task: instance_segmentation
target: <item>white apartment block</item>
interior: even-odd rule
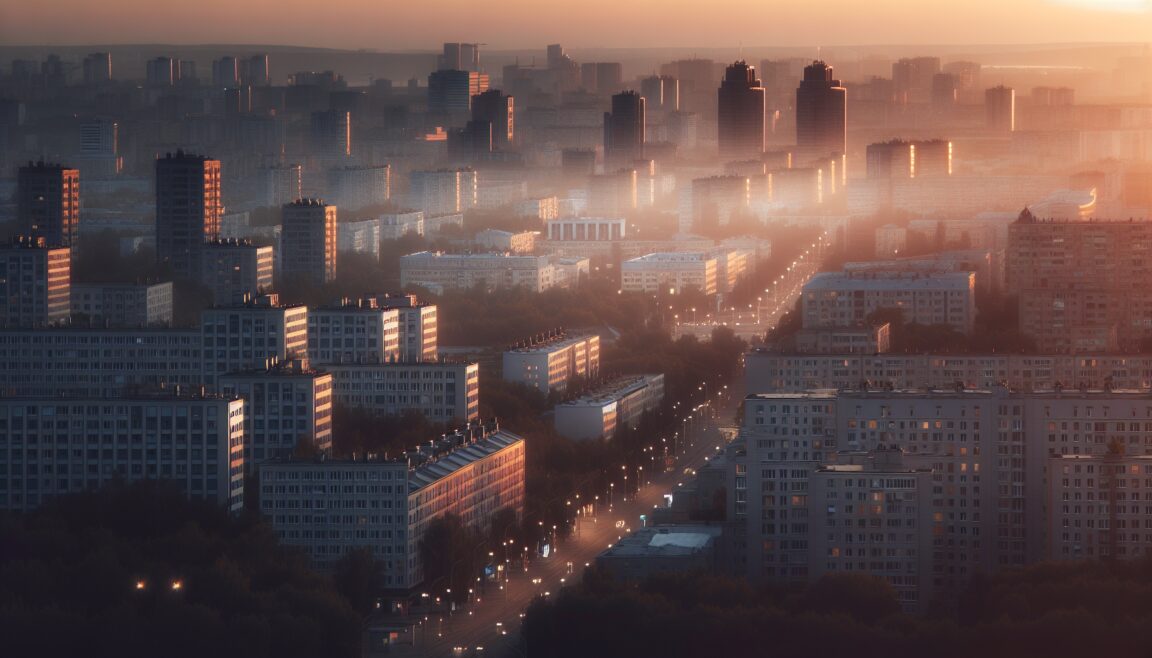
[[[627,221],[623,218],[572,217],[551,220],[546,223],[546,239],[555,242],[589,241],[602,242],[612,242],[625,239],[627,234]]]
[[[73,284],[71,291],[71,310],[74,315],[80,313],[85,314],[94,326],[132,327],[171,326],[173,315],[173,282],[151,284]]]
[[[363,459],[294,461],[279,460],[262,465],[261,508],[283,544],[302,548],[317,568],[329,569],[352,549],[368,549],[383,568],[384,585],[391,589],[412,589],[424,580],[419,548],[430,523],[446,514],[458,515],[466,525],[488,534],[494,514],[506,508],[522,518],[524,502],[524,440],[504,429],[471,427],[396,460],[369,454]]]
[[[649,254],[636,258],[624,261],[621,266],[622,290],[630,292],[656,293],[664,290],[678,295],[687,287],[691,286],[708,295],[717,293],[717,259],[704,253],[682,253],[662,252]]]
[[[1107,484],[1112,493],[1144,485],[1130,482],[1133,475],[1143,476],[1143,457],[1152,456],[1152,400],[1145,392],[1067,392],[1013,393],[1001,387],[993,391],[947,391],[817,392],[750,395],[745,402],[744,459],[733,461],[731,516],[740,526],[750,576],[784,580],[813,578],[812,565],[828,557],[812,533],[831,534],[812,524],[813,516],[826,514],[829,502],[810,499],[816,472],[830,465],[871,464],[858,455],[900,449],[907,471],[930,471],[930,488],[916,487],[914,491],[930,493],[916,504],[930,506],[931,524],[919,526],[931,539],[931,574],[920,574],[918,603],[924,603],[926,592],[957,593],[975,574],[1028,565],[1052,555],[1087,557],[1088,536],[1109,514],[1132,515],[1125,523],[1126,539],[1108,538],[1129,557],[1146,551],[1145,533],[1130,533],[1133,521],[1143,525],[1143,508],[1132,510],[1131,499],[1117,496],[1111,500],[1126,507],[1100,509],[1100,481],[1076,480],[1076,464],[1122,463],[1130,470],[1124,484]],[[1087,493],[1095,487],[1095,507],[1088,507]],[[1062,480],[1063,466],[1070,466],[1070,481]],[[1093,554],[1099,556],[1100,536],[1096,535]],[[1068,493],[1070,506],[1065,513],[1063,494]]]
[[[359,221],[340,221],[337,225],[337,251],[369,255],[378,260],[380,254],[381,226],[379,218]]]
[[[490,250],[518,254],[529,254],[535,251],[536,239],[539,232],[531,231],[512,232],[493,229],[486,229],[476,234],[474,241],[479,247]]]
[[[286,361],[305,356],[308,349],[308,309],[304,306],[280,306],[278,295],[262,295],[246,304],[206,309],[201,316],[203,379],[205,384],[214,388],[220,375],[240,370],[265,367],[268,358]]]
[[[247,472],[257,472],[261,463],[268,459],[291,456],[302,443],[321,453],[330,452],[332,445],[332,376],[309,368],[306,361],[298,360],[286,363],[272,363],[265,369],[236,372],[219,377],[219,388],[225,394],[242,398],[244,402],[244,460]]]
[[[409,206],[423,211],[426,216],[433,216],[460,213],[477,206],[478,200],[478,183],[477,172],[469,169],[451,170],[446,169],[433,171],[415,171],[411,173],[409,200]]]
[[[190,499],[211,501],[237,514],[243,507],[243,474],[244,404],[238,399],[210,396],[189,397],[172,394],[118,399],[46,397],[0,398],[0,510],[28,511],[57,496],[93,490],[114,482],[145,480],[168,480],[177,484]]]
[[[436,305],[419,302],[415,295],[387,295],[377,298],[382,307],[396,310],[399,315],[400,349],[400,360],[407,362],[427,362],[436,361],[438,357],[438,309]]]
[[[492,253],[482,254],[449,254],[425,251],[404,256],[400,258],[401,286],[405,288],[414,285],[447,289],[470,289],[478,287],[492,289],[522,287],[537,292],[542,292],[554,287],[568,287],[576,283],[571,276],[571,269],[546,256],[513,255]],[[587,261],[583,260],[583,270],[587,270]]]
[[[889,582],[902,608],[910,612],[924,612],[932,601],[933,551],[931,530],[940,526],[933,521],[931,470],[904,466],[899,450],[878,450],[870,455],[872,464],[824,465],[812,473],[809,480],[810,536],[808,574],[814,580],[832,573],[865,573]]]
[[[981,355],[897,354],[792,354],[760,349],[745,355],[746,389],[752,393],[797,392],[813,389],[860,389],[863,383],[874,389],[954,388],[959,384],[968,389],[990,389],[1001,383],[1017,391],[1052,390],[1060,386],[1067,390],[1091,389],[1152,390],[1152,355],[1086,355],[1068,354],[1046,355],[991,354]]]
[[[359,210],[368,207],[386,204],[391,198],[391,169],[389,165],[346,167],[330,169],[327,174],[327,198],[333,205],[348,211]]]
[[[346,363],[325,365],[325,370],[333,375],[335,401],[343,405],[366,409],[382,415],[393,415],[416,409],[432,422],[469,422],[479,418],[479,366],[475,363],[458,363],[433,362],[423,363],[352,364]]]
[[[275,259],[274,248],[270,246],[257,246],[247,241],[233,240],[205,243],[201,250],[201,283],[211,289],[214,305],[228,305],[242,302],[245,296],[252,297],[272,291]]]
[[[751,252],[741,249],[732,249],[720,248],[712,251],[710,255],[716,259],[716,279],[717,293],[729,293],[744,278],[750,274],[755,265]]]
[[[619,427],[627,426],[635,429],[644,413],[658,408],[664,399],[663,374],[627,376],[604,384],[576,399],[557,404],[554,409],[554,426],[560,434],[570,439],[581,440],[611,438]]]
[[[5,390],[42,398],[65,397],[106,398],[121,397],[135,390],[149,390],[165,384],[174,385],[197,386],[203,383],[202,337],[199,330],[143,329],[128,330],[116,329],[45,328],[36,330],[0,330],[0,380]]]
[[[851,326],[864,322],[874,310],[891,308],[902,309],[905,322],[915,322],[926,325],[944,324],[964,334],[972,331],[976,313],[975,298],[975,274],[967,272],[931,273],[909,272],[828,272],[815,274],[803,287],[801,298],[803,327]]]
[[[1152,455],[1105,455],[1067,455],[1050,458],[1048,465],[1048,560],[1134,559],[1152,553]]]
[[[596,334],[595,335],[563,336],[520,346],[504,352],[502,359],[502,376],[504,380],[524,384],[546,395],[553,390],[565,390],[574,376],[580,376],[586,381],[598,377],[600,370],[600,337]]]
[[[425,234],[425,217],[423,211],[406,211],[402,212],[385,214],[379,217],[381,239],[397,239],[409,234],[421,236]]]
[[[400,313],[398,309],[380,307],[374,297],[355,300],[344,299],[341,306],[310,309],[308,316],[308,359],[318,364],[343,363],[386,363],[400,360],[401,352]]]

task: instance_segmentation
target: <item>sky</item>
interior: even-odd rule
[[[193,44],[248,44],[313,46],[387,51],[432,50],[442,41],[486,42],[489,49],[539,48],[555,41],[574,48],[690,46],[704,47],[763,46],[1137,42],[1152,42],[1152,0],[471,0],[190,0],[0,0],[0,45]]]

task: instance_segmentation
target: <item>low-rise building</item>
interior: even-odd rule
[[[898,309],[902,311],[904,321],[928,325],[946,325],[964,334],[972,332],[976,313],[975,296],[975,275],[970,272],[908,272],[874,271],[817,273],[803,286],[801,297],[803,327],[808,328],[854,325],[866,321],[871,313],[880,309]]]
[[[374,455],[350,459],[277,460],[261,466],[261,509],[284,545],[302,548],[317,568],[328,569],[351,550],[367,548],[381,565],[385,588],[408,591],[425,580],[419,549],[430,524],[450,513],[460,518],[463,524],[487,534],[498,511],[511,510],[519,520],[524,508],[524,439],[506,430],[476,425],[433,442],[398,458]]]
[[[556,405],[553,411],[554,425],[558,433],[570,439],[581,440],[611,438],[620,427],[636,428],[644,413],[657,409],[664,400],[664,377],[661,373],[635,376],[626,376],[610,381],[575,399]]]
[[[338,223],[337,230],[337,251],[346,252],[368,255],[378,260],[380,255],[381,224],[379,219],[369,219],[358,221],[343,221]]]
[[[538,233],[533,231],[512,232],[493,229],[487,229],[476,234],[474,243],[485,249],[516,254],[529,254],[534,252]]]
[[[479,288],[492,289],[522,287],[535,292],[542,292],[554,287],[567,287],[575,284],[553,258],[545,256],[513,255],[498,253],[472,254],[452,254],[425,251],[404,256],[400,258],[401,286],[439,286],[446,290]]]
[[[172,393],[146,397],[137,396],[114,399],[57,396],[0,398],[0,510],[28,511],[55,497],[92,490],[116,482],[159,479],[174,482],[190,499],[211,501],[236,514],[243,508],[244,445],[244,401],[232,397],[181,395],[177,386]]]
[[[675,253],[663,252],[650,254],[622,262],[621,270],[622,289],[627,292],[657,293],[663,291],[679,294],[690,285],[708,296],[717,293],[717,265],[716,258],[705,253]]]
[[[504,352],[502,363],[503,380],[524,384],[537,390],[546,395],[553,390],[565,390],[574,377],[580,377],[586,381],[600,375],[600,337],[596,335],[569,335],[561,334],[530,339]]]
[[[73,284],[71,295],[72,314],[84,314],[91,324],[118,327],[170,326],[173,318],[173,282],[163,282],[151,284]]]
[[[343,363],[326,365],[324,369],[332,374],[334,385],[334,399],[340,404],[369,410],[382,415],[397,415],[409,410],[418,411],[433,422],[469,422],[479,417],[479,369],[476,363],[425,362],[421,363]]]
[[[39,329],[0,330],[0,387],[7,393],[47,398],[58,397],[114,398],[169,385],[200,386],[203,382],[203,339],[200,331],[150,328],[128,329],[55,327]]]
[[[423,211],[401,211],[401,212],[383,214],[378,218],[380,226],[380,238],[394,240],[409,234],[421,236],[425,234],[425,216]]]
[[[639,582],[656,575],[672,573],[688,573],[718,569],[722,527],[705,525],[671,525],[641,528],[621,539],[596,557],[597,569],[613,575],[616,579],[629,582]]]

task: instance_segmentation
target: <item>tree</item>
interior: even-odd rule
[[[350,551],[334,564],[333,582],[337,590],[352,606],[359,614],[367,614],[372,610],[377,599],[385,587],[382,575],[382,566],[373,556],[369,549],[359,548]]]

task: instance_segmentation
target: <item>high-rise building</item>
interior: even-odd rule
[[[110,53],[103,52],[99,53],[91,53],[84,58],[82,65],[84,84],[89,85],[98,85],[105,84],[111,81],[112,75],[112,66]]]
[[[428,111],[434,113],[467,115],[471,109],[472,98],[488,90],[489,78],[487,74],[464,70],[448,69],[435,71],[428,76]]]
[[[178,63],[173,58],[165,56],[161,56],[150,60],[146,64],[146,84],[150,87],[166,87],[173,86],[178,79],[179,73]]]
[[[258,246],[246,240],[215,240],[204,244],[201,251],[201,283],[212,291],[214,305],[223,306],[241,303],[247,298],[252,298],[272,290],[274,277],[274,250],[272,246]]]
[[[338,305],[310,309],[308,320],[308,360],[318,364],[343,363],[386,363],[400,361],[400,343],[399,310],[381,307],[377,298],[369,297],[355,300],[345,299]]]
[[[177,67],[178,75],[176,76],[181,85],[192,86],[199,84],[196,62],[193,60],[180,60]]]
[[[765,129],[765,91],[756,75],[755,68],[742,61],[738,61],[726,68],[724,78],[718,91],[718,111],[717,120],[719,153],[722,160],[759,159],[764,151]]]
[[[244,402],[244,466],[247,473],[258,472],[263,461],[270,459],[292,457],[297,450],[303,450],[305,454],[330,452],[332,440],[332,406],[333,384],[332,375],[310,368],[306,358],[283,362],[270,358],[268,367],[248,369],[227,374],[219,377],[219,390],[227,395],[242,398]]]
[[[626,91],[612,96],[611,105],[611,112],[604,115],[604,155],[605,169],[611,171],[631,165],[637,160],[642,159],[645,139],[645,102],[643,96],[633,91]]]
[[[641,94],[645,101],[646,111],[653,114],[679,111],[679,84],[677,79],[671,76],[664,75],[658,76],[654,75],[641,79]]]
[[[255,54],[243,59],[239,70],[240,78],[242,84],[253,86],[268,86],[271,82],[269,68],[269,59],[267,54]]]
[[[44,238],[49,246],[77,246],[79,235],[79,170],[65,167],[61,165],[37,162],[19,168],[17,176],[17,215],[20,231],[25,235],[37,238]]]
[[[327,110],[311,114],[311,140],[313,151],[317,157],[327,160],[337,160],[348,157],[351,153],[351,113],[346,111]]]
[[[281,263],[282,280],[303,279],[319,285],[335,280],[337,263],[337,206],[329,205],[318,199],[299,199],[283,207],[281,244],[282,248]]]
[[[442,54],[438,58],[438,70],[452,70],[476,72],[480,71],[480,44],[473,43],[444,42]]]
[[[1005,261],[1008,292],[1017,296],[1021,331],[1036,340],[1038,349],[1053,352],[1101,352],[1121,350],[1137,353],[1142,342],[1152,336],[1152,291],[1142,283],[1150,278],[1152,263],[1143,255],[1152,249],[1152,223],[1145,221],[1120,221],[1040,220],[1026,209],[1009,228]]]
[[[258,205],[268,207],[277,207],[290,203],[294,200],[302,197],[302,167],[298,164],[288,164],[263,168],[258,172],[259,190],[255,200]]]
[[[1015,130],[1015,89],[1001,85],[986,90],[985,96],[986,125],[989,130],[997,132],[1011,132]]]
[[[43,238],[18,237],[9,244],[0,248],[0,325],[7,327],[40,327],[67,321],[70,314],[70,249],[66,247],[54,247],[47,245]]]
[[[914,58],[903,58],[892,64],[892,77],[895,101],[901,104],[928,102],[931,96],[934,82],[933,77],[941,71],[941,63],[939,57],[916,57]]]
[[[498,150],[504,149],[513,144],[515,139],[514,124],[514,100],[512,96],[503,94],[500,90],[490,89],[479,94],[472,99],[472,120],[488,122],[491,126],[491,147]]]
[[[212,81],[213,85],[218,87],[233,88],[239,86],[239,70],[237,58],[230,56],[225,56],[214,61],[212,65]]]
[[[216,387],[220,377],[226,374],[256,368],[267,368],[270,358],[284,363],[307,356],[308,308],[302,305],[281,305],[277,294],[268,294],[246,300],[242,303],[205,309],[201,315],[200,337],[202,348],[202,383],[210,387]]]
[[[832,67],[821,61],[816,61],[804,68],[804,77],[796,93],[796,137],[797,149],[807,158],[846,153],[846,90],[838,80],[834,79]]]
[[[478,197],[478,180],[476,171],[469,169],[450,169],[431,171],[414,171],[411,175],[409,197],[409,206],[425,211],[426,218],[449,214],[460,213],[477,205]]]
[[[615,93],[620,90],[623,84],[622,65],[618,62],[599,62],[597,63],[583,63],[580,68],[581,84],[586,91],[604,95]]]
[[[638,171],[630,167],[608,173],[590,176],[588,180],[588,196],[587,213],[592,216],[613,217],[621,216],[636,209],[638,205]]]
[[[327,198],[333,205],[346,211],[354,211],[373,206],[380,206],[387,203],[391,197],[391,165],[377,165],[373,166],[355,166],[337,167],[327,171]]]
[[[438,322],[437,317],[438,307],[434,304],[419,301],[415,295],[384,295],[377,298],[382,308],[395,309],[398,313],[400,340],[400,360],[407,362],[429,362],[438,360]]]
[[[220,161],[203,156],[178,151],[156,160],[156,249],[158,262],[168,262],[178,277],[197,278],[200,270],[202,245],[208,240],[216,239],[219,235],[222,210],[220,191]]]

